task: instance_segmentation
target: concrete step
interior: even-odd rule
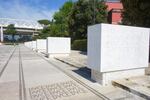
[[[145,76],[147,75],[144,76],[134,77],[127,79],[116,80],[112,82],[113,85],[121,88],[132,93],[148,100],[150,100],[150,76]]]

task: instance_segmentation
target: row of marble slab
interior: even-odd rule
[[[26,42],[24,44],[26,47],[31,48],[31,49],[36,51],[38,52],[45,53],[48,57],[63,56],[68,56],[70,54],[71,50],[71,40],[70,38],[62,37],[47,37],[47,39],[37,39],[36,41],[32,41]]]
[[[129,78],[131,77],[145,75],[145,68],[148,67],[149,53],[149,39],[150,29],[148,28],[137,27],[120,25],[104,24],[96,24],[98,25],[93,25],[88,27],[88,32],[87,37],[88,35],[88,50],[87,54],[88,58],[88,62],[87,67],[91,69],[91,75],[92,79],[102,84],[102,85],[106,85],[110,83],[114,80],[125,78]],[[45,52],[49,55],[60,55],[60,54],[64,55],[68,55],[70,52],[70,38],[63,38],[49,37],[45,40],[41,39],[35,40],[37,41],[26,42],[25,45],[30,48],[39,52]]]

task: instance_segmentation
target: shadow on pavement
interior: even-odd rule
[[[87,52],[81,51],[80,50],[80,54],[87,55]]]
[[[87,79],[92,82],[97,82],[92,79],[91,78],[91,70],[90,69],[86,67],[83,67],[76,70],[74,70],[72,71]]]

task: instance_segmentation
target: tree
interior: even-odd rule
[[[94,24],[107,22],[107,7],[104,2],[103,0],[77,0],[79,1],[75,2],[74,7],[73,5],[72,11],[69,16],[68,25],[69,23],[69,30],[70,36],[71,36],[73,40],[80,39],[86,39],[87,37],[87,27],[90,25]]]
[[[17,32],[14,26],[14,24],[10,24],[10,26],[9,24],[4,32],[6,34],[12,35],[12,40],[14,41],[15,40],[14,37]]]
[[[51,24],[51,21],[50,21],[46,19],[41,19],[43,20],[39,20],[38,22],[43,25],[47,25]]]
[[[44,25],[43,29],[40,31],[39,35],[35,35],[32,39],[34,40],[39,39],[44,39],[48,37],[49,35],[50,37],[49,33],[50,31],[50,27],[53,22],[54,21],[50,21],[46,19],[41,19],[43,20],[38,20],[38,23]]]
[[[68,25],[67,21],[68,23],[68,18],[69,14],[71,11],[73,3],[72,1],[67,1],[59,10],[59,11],[54,14],[53,19],[51,22],[47,20],[39,20],[38,22],[41,24],[43,24],[47,26],[48,27],[44,27],[44,28],[40,33],[39,35],[34,37],[33,39],[41,38],[45,38],[50,36],[53,37],[65,37],[69,36],[68,31]]]
[[[68,31],[68,17],[72,9],[73,3],[71,0],[69,1],[68,1],[60,8],[58,12],[55,13],[53,17],[54,17],[54,22],[52,26],[52,32],[55,31],[57,37],[58,36],[69,36]]]
[[[49,32],[50,34],[50,27],[52,26],[46,26],[48,27],[44,27],[39,34],[40,35],[35,35],[33,38],[33,40],[40,39],[45,39],[50,36]]]
[[[123,19],[122,18],[122,23],[128,25],[140,26],[145,27],[150,27],[150,0],[121,0],[121,1],[123,5],[123,9],[124,7],[122,15]]]

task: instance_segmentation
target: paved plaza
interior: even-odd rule
[[[85,72],[84,71],[79,71],[81,67],[74,67],[68,64],[60,62],[60,61],[53,58],[46,58],[43,54],[39,54],[26,47],[22,45],[14,46],[6,46],[2,45],[1,47],[0,45],[0,100],[144,100],[144,99],[138,96],[116,87],[110,86],[102,86],[94,81],[90,80],[89,76],[85,77],[84,77],[80,74]],[[81,53],[82,54],[78,54],[78,57],[83,56],[80,58],[82,59],[86,59],[86,55]],[[72,60],[77,58],[77,57],[73,56]],[[86,61],[82,61],[85,65]],[[76,53],[78,52],[73,52]]]
[[[59,99],[68,100],[76,98],[76,100],[101,100],[104,98],[101,98],[90,91],[78,83],[62,72],[46,61],[38,55],[26,48],[22,46],[18,46],[14,47],[8,47],[9,49],[13,49],[12,51],[10,50],[5,51],[7,55],[5,55],[8,59],[4,58],[9,61],[0,78],[0,100],[54,100]],[[11,57],[11,59],[9,59],[8,54],[9,52],[9,56],[13,53]],[[13,52],[14,48],[16,50]],[[6,48],[4,47],[4,49],[8,49]]]

